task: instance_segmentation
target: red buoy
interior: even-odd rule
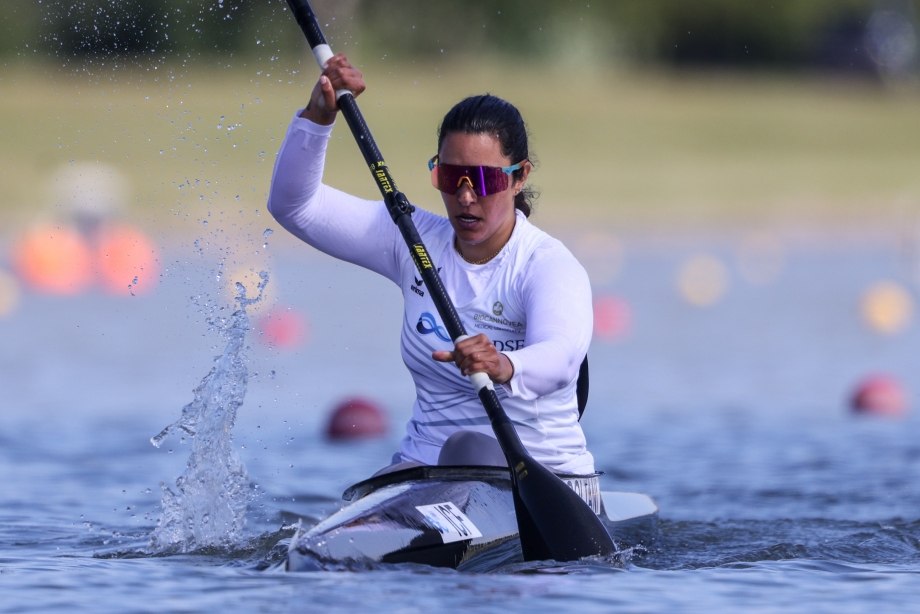
[[[908,408],[907,394],[903,386],[893,377],[886,375],[873,375],[864,379],[856,388],[851,399],[851,409],[856,413],[892,417],[899,417],[905,414]]]
[[[629,334],[632,323],[632,312],[628,303],[621,298],[611,295],[602,295],[595,298],[593,303],[594,317],[594,335],[600,339],[607,341],[614,341],[622,339]]]
[[[350,398],[340,403],[333,409],[326,430],[326,437],[331,440],[345,440],[366,439],[380,437],[386,434],[388,430],[386,415],[382,408],[375,402],[364,398]]]
[[[148,292],[153,288],[158,280],[159,268],[157,248],[149,237],[139,229],[124,223],[104,225],[98,232],[96,244],[96,266],[98,279],[103,289],[112,295],[130,296]]]
[[[275,308],[268,314],[259,318],[256,327],[260,334],[259,338],[261,342],[271,347],[277,347],[283,349],[292,349],[300,346],[309,338],[309,326],[305,317],[298,311],[292,308],[279,309]]]

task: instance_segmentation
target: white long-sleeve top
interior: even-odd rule
[[[515,368],[512,379],[495,390],[529,453],[538,461],[559,472],[586,474],[595,470],[579,422],[575,390],[578,371],[591,340],[593,320],[590,284],[584,269],[562,243],[536,228],[518,211],[513,235],[497,257],[482,265],[469,264],[454,250],[454,232],[447,218],[417,209],[412,218],[470,336],[484,332]],[[442,443],[460,429],[492,434],[490,423],[470,383],[452,363],[440,363],[430,358],[434,350],[451,350],[453,345],[422,282],[404,242],[382,201],[364,200],[322,184],[326,147],[333,127],[319,125],[298,116],[291,123],[275,164],[268,204],[269,211],[284,228],[322,252],[379,273],[401,287],[406,308],[401,339],[402,357],[416,384],[416,400],[400,453],[403,459],[436,465]]]

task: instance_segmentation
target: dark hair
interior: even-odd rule
[[[438,151],[440,151],[445,136],[452,132],[471,134],[490,134],[495,136],[501,145],[502,154],[510,159],[515,163],[526,160],[534,162],[528,148],[528,135],[525,123],[518,109],[510,103],[500,98],[486,94],[466,98],[455,105],[445,116],[438,130]],[[514,206],[529,217],[538,194],[532,189],[525,186],[515,197]],[[523,169],[518,169],[511,174],[515,180],[522,179]]]

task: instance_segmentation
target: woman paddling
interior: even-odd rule
[[[453,347],[401,238],[383,203],[353,197],[321,183],[326,147],[337,112],[335,90],[347,89],[357,96],[366,89],[360,73],[340,54],[328,61],[306,108],[293,119],[276,162],[267,207],[281,225],[320,251],[382,274],[399,286],[406,301],[401,339],[402,357],[415,382],[417,396],[406,435],[390,469],[414,465],[506,464],[481,404],[465,375],[485,371],[496,385],[497,394],[528,451],[538,461],[559,473],[590,474],[595,469],[580,424],[575,384],[591,338],[593,320],[589,282],[585,270],[562,244],[528,222],[532,195],[525,185],[531,169],[525,124],[515,106],[489,95],[466,98],[449,111],[439,128],[437,154],[429,162],[433,184],[441,193],[447,216],[417,210],[412,217],[470,336]]]

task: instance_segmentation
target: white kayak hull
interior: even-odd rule
[[[292,538],[285,566],[287,571],[305,571],[323,569],[329,564],[348,563],[413,563],[452,568],[481,568],[484,561],[500,564],[520,559],[520,544],[508,469],[494,467],[461,467],[421,466],[378,476],[351,486],[342,497],[351,503],[307,531],[299,533]],[[598,491],[595,476],[560,476],[589,503],[619,546],[647,545],[655,539],[658,507],[649,496],[637,493]]]

